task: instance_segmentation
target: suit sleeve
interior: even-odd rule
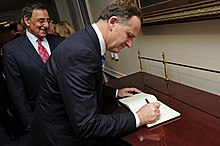
[[[6,80],[9,92],[12,99],[19,113],[23,125],[27,125],[30,124],[31,119],[32,115],[32,110],[30,104],[27,99],[25,92],[25,90],[23,84],[22,76],[20,72],[19,67],[16,63],[16,61],[14,57],[13,58],[13,53],[9,51],[9,49],[5,47],[3,50],[3,61],[4,71],[6,76]]]
[[[130,112],[117,114],[107,115],[100,114],[99,111],[98,100],[97,87],[102,86],[102,81],[98,82],[97,79],[102,73],[101,64],[96,54],[88,49],[83,49],[79,53],[75,53],[67,58],[58,76],[58,82],[65,106],[67,113],[74,131],[78,137],[85,138],[93,137],[114,136],[118,136],[136,129],[136,124],[134,115]]]
[[[104,83],[103,85],[103,89],[102,96],[106,102],[107,101],[108,101],[116,99],[116,89],[109,86],[106,86]]]

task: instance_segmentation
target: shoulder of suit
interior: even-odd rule
[[[61,39],[61,40],[66,38],[56,35],[52,34],[47,34],[46,38],[48,39],[52,38]]]
[[[28,39],[26,35],[23,35],[19,37],[10,41],[3,46],[3,48],[6,48],[11,46],[15,47],[19,45],[17,44],[21,42],[21,41],[28,40]]]

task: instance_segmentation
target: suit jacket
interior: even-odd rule
[[[97,35],[92,27],[89,26],[83,30],[77,32],[62,42],[53,53],[50,60],[47,63],[43,78],[39,99],[36,106],[31,126],[33,139],[36,146],[70,146],[103,145],[103,143],[107,138],[116,137],[128,132],[135,130],[136,126],[134,115],[130,112],[112,115],[106,115],[100,114],[100,109],[102,101],[102,98],[115,99],[116,89],[111,88],[103,85],[102,76],[101,51]]]
[[[27,125],[30,124],[32,116],[39,90],[42,78],[43,70],[45,65],[37,52],[26,35],[23,35],[18,38],[9,42],[4,46],[3,53],[3,64],[6,77],[6,80],[11,97],[13,100],[19,113],[23,125]],[[51,53],[56,47],[63,39],[61,37],[53,35],[47,35],[47,39],[51,50]]]

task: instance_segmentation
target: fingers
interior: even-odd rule
[[[136,88],[129,88],[130,91],[129,92],[141,93],[141,90],[140,90]]]
[[[160,116],[160,108],[159,110],[160,106],[160,103],[158,102],[154,102],[156,103],[151,103],[153,104],[153,108],[155,109],[153,109],[155,116],[155,120],[158,120]]]
[[[147,104],[140,109],[137,113],[140,119],[142,124],[148,124],[156,122],[160,117],[160,113],[159,106],[160,108],[160,103],[156,102],[152,103]]]
[[[152,102],[148,103],[148,104],[156,108],[159,108],[160,107],[160,103],[158,102]]]
[[[129,97],[134,95],[134,94],[127,92],[126,92],[122,95]]]
[[[117,96],[119,97],[132,96],[135,94],[141,93],[141,91],[139,89],[135,88],[123,88],[118,90],[118,95]]]
[[[138,94],[136,93],[141,93],[141,90],[140,90],[136,88],[132,87],[133,88],[123,88],[124,92],[126,92],[133,93],[131,92]]]
[[[160,115],[160,113],[155,114],[151,119],[149,119],[146,123],[146,124],[150,124],[155,123],[158,119],[159,121]]]
[[[155,105],[159,110],[160,104],[159,102],[154,102]]]
[[[136,88],[134,88],[135,92],[139,93],[143,92],[142,91]]]

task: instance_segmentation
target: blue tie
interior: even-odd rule
[[[106,61],[106,59],[104,55],[101,56],[102,65],[104,65]]]

